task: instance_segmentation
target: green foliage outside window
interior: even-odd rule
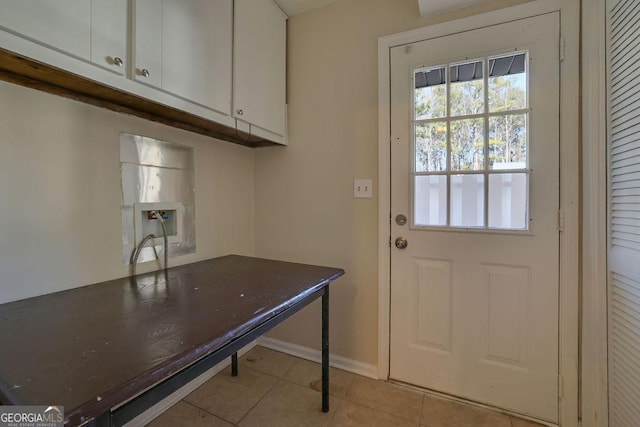
[[[471,81],[450,83],[450,110],[447,115],[446,93],[447,85],[443,84],[415,89],[415,116],[417,120],[427,119],[430,121],[417,123],[415,127],[415,163],[416,172],[459,171],[485,170],[485,126],[488,126],[488,154],[489,168],[521,169],[526,167],[527,157],[527,114],[509,114],[510,111],[526,109],[526,92],[523,74],[489,77],[488,107],[490,115],[486,124],[483,117],[469,118],[459,116],[483,115],[485,106],[484,80],[480,79]],[[449,117],[450,147],[450,165],[447,165],[447,116]]]

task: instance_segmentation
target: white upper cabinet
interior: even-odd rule
[[[36,80],[108,103],[107,108],[125,107],[145,117],[151,116],[209,135],[248,145],[269,141],[286,144],[286,15],[270,0],[0,0],[0,69]],[[38,68],[33,62],[51,66]]]
[[[73,68],[72,62],[79,59],[113,72],[124,75],[127,55],[126,44],[127,39],[126,24],[126,0],[50,0],[28,1],[0,0],[0,45],[4,48],[34,59],[43,61],[60,68],[66,69]],[[48,55],[49,51],[62,53],[65,55]]]
[[[132,78],[139,82],[162,90],[195,103],[228,115],[231,108],[231,82],[233,0],[135,0],[134,5],[132,40],[133,53]]]
[[[235,0],[234,25],[234,42],[233,59],[234,63],[233,100],[233,116],[240,121],[250,124],[250,132],[284,144],[286,132],[286,15],[270,0]],[[253,126],[259,127],[267,133],[253,127]]]
[[[126,0],[91,0],[91,61],[97,65],[106,66],[120,74],[124,74],[127,57],[127,25]]]

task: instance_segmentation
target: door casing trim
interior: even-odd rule
[[[391,245],[390,224],[391,218],[390,106],[390,48],[402,45],[556,11],[561,14],[560,31],[564,46],[563,58],[560,64],[560,205],[564,218],[564,226],[560,234],[559,357],[559,423],[563,426],[577,426],[579,418],[578,390],[579,386],[579,253],[580,246],[579,185],[579,149],[580,43],[580,0],[535,0],[515,6],[379,38],[378,43],[378,143],[379,205],[378,252],[379,256],[378,269],[378,378],[388,380],[389,372],[390,329],[390,273]]]
[[[608,348],[607,335],[608,311],[607,220],[608,203],[607,196],[607,130],[606,103],[607,93],[606,72],[606,0],[590,0],[582,3],[582,118],[582,192],[583,196],[582,237],[582,333],[581,357],[582,387],[581,391],[582,423],[583,427],[598,427],[608,425]]]

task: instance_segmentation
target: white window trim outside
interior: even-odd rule
[[[379,242],[378,375],[380,379],[387,379],[389,374],[390,286],[390,85],[390,48],[396,46],[556,11],[561,11],[561,35],[564,46],[561,65],[561,142],[560,159],[561,163],[560,202],[562,220],[560,238],[560,269],[559,370],[561,377],[559,384],[559,418],[561,426],[577,426],[579,417],[578,389],[579,385],[578,365],[579,353],[579,231],[579,114],[578,103],[580,92],[579,72],[580,26],[580,0],[536,0],[516,6],[380,38],[378,42],[379,160]]]

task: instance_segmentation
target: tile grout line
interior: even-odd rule
[[[296,387],[307,388],[319,394],[317,391],[311,388],[310,384],[306,385],[302,385],[294,381],[285,378],[296,366],[307,361],[307,360],[295,356],[291,356],[298,360],[280,377],[271,373],[261,371],[249,366],[248,367],[278,380],[274,386],[264,394],[256,404],[250,409],[247,412],[236,425],[238,426],[249,414],[254,408],[258,406],[263,399],[267,397],[268,394],[280,384],[285,383],[296,386]],[[330,426],[338,410],[330,410],[329,418],[326,425]],[[330,396],[346,401],[346,399],[343,399],[330,393]],[[314,363],[318,362],[311,362]]]
[[[200,407],[194,404],[183,399],[186,403],[190,404],[195,407],[213,416],[231,424],[236,427],[239,425],[230,420],[212,412],[206,409]],[[224,368],[223,370],[217,373],[216,376],[225,371]],[[228,369],[230,370],[231,368],[229,365]]]
[[[321,396],[321,392],[319,392],[311,387],[311,383],[306,385],[302,385],[292,380],[286,379],[287,374],[289,374],[294,368],[303,363],[307,361],[307,360],[294,356],[290,356],[297,359],[295,364],[285,372],[280,380],[289,384],[292,385],[303,388],[308,388],[313,391],[317,393]],[[335,409],[331,411],[331,397],[339,398],[336,396],[331,394],[331,388],[329,383],[330,406],[329,413],[329,418],[326,425],[330,427],[337,411]],[[318,364],[317,362],[311,362]]]
[[[283,381],[283,378],[268,372],[264,372],[251,366],[247,365],[239,360],[238,363],[239,367],[238,371],[238,375],[240,375],[240,367],[243,366],[246,368],[248,368],[260,373],[276,379],[277,380],[271,388],[265,392],[259,400],[243,415],[235,426],[239,426],[242,421],[255,409],[274,388]],[[290,368],[284,375],[289,372]],[[296,362],[295,366],[299,362]],[[247,355],[244,356],[247,357]]]
[[[406,391],[421,394],[419,419],[416,424],[421,427],[425,427],[429,425],[423,423],[430,420],[425,419],[425,408],[427,404],[426,400],[431,397],[429,393],[389,381],[373,380],[332,366],[332,370],[342,371],[355,377],[344,390],[344,395],[335,394],[331,389],[331,380],[329,393],[333,403],[325,425],[332,426],[339,413],[347,409],[346,404],[355,406],[364,410],[373,410],[392,417],[397,420],[415,424],[413,420],[398,415],[390,410],[386,410],[375,406],[375,402],[358,401],[358,384],[365,386],[367,381],[373,381],[380,384],[384,384],[382,392],[387,392],[383,389],[389,386],[391,390]],[[239,359],[239,364],[241,368],[255,372],[275,380],[274,384],[266,390],[259,398],[256,403],[246,410],[237,423],[231,421],[192,402],[185,400],[188,396],[179,401],[199,410],[231,425],[238,427],[247,417],[259,405],[279,386],[287,385],[309,389],[320,395],[320,391],[311,386],[318,380],[313,379],[310,383],[295,382],[294,378],[303,379],[307,375],[300,377],[293,374],[291,378],[287,378],[295,369],[305,363],[309,363],[320,369],[321,365],[316,362],[267,348],[271,352],[280,353],[288,356],[292,360],[273,361],[266,357],[268,368],[270,362],[279,365],[293,363],[280,374],[265,371],[256,368],[253,363],[243,363]],[[516,427],[516,417],[509,414],[501,413],[509,419],[508,427]],[[475,406],[464,402],[457,402],[462,405],[471,407]],[[485,407],[486,412],[502,413]],[[225,368],[216,375],[228,373]],[[439,396],[433,396],[445,400],[449,400]],[[308,376],[315,378],[315,374]],[[340,390],[344,389],[342,384]]]
[[[229,420],[223,417],[208,410],[186,400],[182,399],[183,400],[179,401],[187,404],[204,412],[214,417],[222,420],[235,426],[237,426],[238,425]]]
[[[277,379],[278,379],[272,387],[267,390],[257,402],[242,416],[236,425],[239,426],[242,421],[264,400],[266,396],[270,394],[278,384],[280,384],[282,380],[277,377],[273,376],[271,376]]]
[[[379,411],[384,414],[389,415],[397,419],[412,423],[416,422],[415,421],[398,415],[395,413],[384,410],[380,408],[371,406],[365,403],[356,401],[350,398],[348,391],[355,386],[359,379],[355,379],[349,386],[344,396],[339,396],[332,393],[330,387],[330,396],[341,400],[345,402],[362,408]],[[319,362],[312,361],[295,356],[289,355],[297,361],[280,376],[268,372],[258,371],[264,374],[272,377],[278,379],[276,386],[282,382],[289,384],[309,389],[311,384],[300,384],[285,377],[301,363],[305,362],[309,362],[314,364],[320,366]],[[380,381],[383,383],[397,389],[417,393],[421,395],[421,404],[419,418],[416,425],[423,426],[423,421],[425,401],[428,397],[427,393],[410,388],[403,385],[387,381]],[[509,426],[513,427],[513,418],[507,414],[503,414],[509,419]],[[328,422],[332,423],[337,411],[331,411],[331,417]],[[274,352],[281,353],[286,355],[288,354],[277,350],[269,349]],[[252,367],[247,365],[248,368],[256,369]],[[319,390],[311,389],[318,393]],[[252,411],[253,407],[245,416]],[[358,377],[360,375],[352,374]],[[341,369],[333,367],[333,369]]]
[[[397,415],[397,414],[384,410],[380,408],[369,406],[365,403],[357,402],[348,398],[348,391],[358,382],[358,378],[348,387],[344,400],[350,403],[369,409],[375,410],[385,414],[393,416],[401,420],[407,421],[413,423],[414,421]],[[425,393],[417,392],[415,393],[422,394],[421,407],[421,411],[424,404],[424,399]],[[416,424],[420,425],[422,421],[422,411],[420,414],[420,419]],[[387,381],[383,381],[381,382],[390,386],[395,386]],[[402,390],[402,387],[398,387],[398,389]],[[370,380],[373,381],[380,381],[378,380]]]
[[[424,393],[422,393],[422,403],[420,411],[420,420],[418,424],[421,426],[423,424],[425,400],[426,400],[426,394]]]
[[[291,356],[289,357],[294,357],[296,360],[294,364],[284,373],[281,379],[285,380],[284,379],[287,375],[290,372],[298,365],[303,361],[303,360],[305,360],[295,356]]]
[[[277,380],[272,387],[268,389],[260,399],[250,408],[247,411],[240,419],[237,424],[230,420],[212,412],[193,403],[186,401],[183,397],[182,401],[207,413],[213,416],[233,425],[237,427],[242,420],[267,396],[282,380],[278,376],[260,371],[249,365],[244,365],[244,367],[251,370],[256,372],[273,378]],[[216,374],[216,376],[224,372],[224,369]],[[232,369],[229,366],[228,369]],[[239,366],[240,369],[240,363]],[[240,376],[240,370],[239,373]]]

